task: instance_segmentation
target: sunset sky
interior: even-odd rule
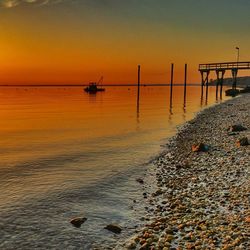
[[[189,82],[200,82],[200,76],[197,70],[199,63],[231,61],[235,61],[237,57],[236,46],[240,47],[240,61],[250,61],[250,20],[249,16],[250,0],[89,0],[0,0],[0,84],[31,84],[86,83],[97,80],[103,74],[105,83],[136,83],[137,64],[141,64],[142,70],[142,82],[147,83],[168,83],[170,78],[169,74],[171,62],[175,63],[175,82],[182,83],[184,63],[189,63]],[[242,75],[250,75],[248,70]]]

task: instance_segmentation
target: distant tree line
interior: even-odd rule
[[[243,77],[238,77],[237,80],[237,86],[240,87],[250,86],[250,76],[245,76]],[[225,85],[231,86],[232,84],[232,78],[225,78],[223,82],[224,86]],[[216,85],[217,81],[217,79],[210,79],[210,85]]]

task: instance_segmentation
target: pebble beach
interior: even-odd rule
[[[153,167],[148,169],[140,181],[141,190],[144,198],[146,215],[140,219],[145,223],[143,227],[137,230],[136,235],[115,249],[155,249],[170,250],[199,249],[221,249],[225,250],[250,249],[250,147],[250,93],[231,99],[223,103],[204,110],[193,119],[180,128],[178,132],[169,142],[166,146],[166,150],[153,163]]]

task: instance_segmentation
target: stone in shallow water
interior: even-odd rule
[[[78,218],[73,218],[70,222],[72,225],[78,228],[80,228],[83,223],[87,220],[87,218],[81,217],[76,217]]]
[[[144,184],[144,180],[140,178],[137,178],[136,181],[141,184]]]
[[[240,90],[240,93],[250,93],[250,86],[246,86],[244,89]]]
[[[228,96],[233,96],[233,97],[239,94],[241,92],[237,89],[229,89],[225,91],[225,95]]]
[[[119,225],[115,224],[111,224],[107,225],[104,229],[106,229],[112,232],[117,234],[121,233],[122,229]]]

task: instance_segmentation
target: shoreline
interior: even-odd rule
[[[173,250],[190,249],[250,249],[250,243],[248,239],[250,235],[249,225],[250,219],[249,201],[250,183],[249,179],[250,173],[249,159],[250,153],[250,146],[236,146],[236,140],[245,136],[250,140],[250,113],[249,109],[250,103],[249,93],[219,104],[197,113],[196,117],[179,128],[176,135],[171,138],[164,151],[153,163],[153,169],[148,169],[142,186],[147,216],[140,218],[145,222],[145,227],[138,230],[135,235],[126,242],[114,249],[169,249]],[[192,145],[196,143],[203,143],[209,146],[208,152],[192,152]],[[234,124],[240,124],[248,129],[244,131],[228,133],[227,129]]]

